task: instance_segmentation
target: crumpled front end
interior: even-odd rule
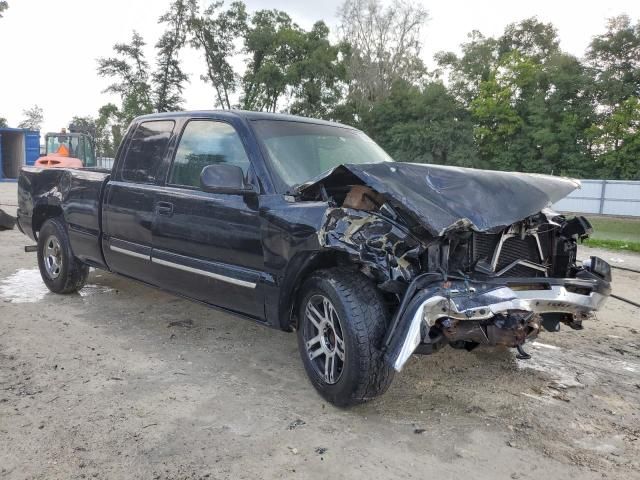
[[[466,279],[451,281],[438,280],[417,291],[397,318],[398,322],[394,329],[394,334],[387,337],[386,346],[388,363],[399,372],[410,356],[421,349],[423,353],[430,353],[447,344],[459,348],[472,349],[479,345],[517,347],[536,337],[541,329],[556,332],[562,322],[575,329],[582,329],[582,322],[602,306],[610,292],[610,281],[584,268],[576,278],[548,278],[538,279],[516,278],[495,281]]]
[[[428,246],[427,275],[415,277],[407,291],[408,298],[400,305],[385,341],[388,362],[399,371],[413,352],[431,353],[444,345],[470,350],[479,345],[518,347],[537,336],[540,330],[556,332],[563,323],[574,329],[582,329],[582,322],[602,307],[610,292],[611,270],[607,262],[597,257],[581,262],[576,260],[577,242],[591,233],[591,225],[582,217],[566,218],[548,209],[496,232],[478,232],[461,229]]]
[[[576,260],[577,244],[591,233],[591,224],[583,217],[568,218],[548,209],[549,205],[579,186],[569,179],[411,164],[343,166],[300,190],[302,197],[326,200],[329,204],[318,236],[320,247],[341,252],[375,282],[386,297],[393,315],[382,345],[388,363],[398,372],[413,353],[433,353],[445,345],[469,350],[481,345],[498,345],[518,348],[542,331],[557,331],[562,323],[576,329],[602,306],[610,292],[611,271],[608,263],[596,257],[584,262]]]

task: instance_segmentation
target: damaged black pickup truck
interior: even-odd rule
[[[296,330],[302,361],[313,386],[328,400],[343,407],[381,395],[412,354],[430,354],[445,346],[469,350],[483,344],[519,348],[542,330],[557,331],[562,323],[578,330],[585,319],[602,306],[610,291],[610,265],[596,256],[580,263],[576,258],[576,244],[592,230],[583,217],[566,218],[548,208],[580,185],[574,180],[549,176],[475,170],[435,165],[396,163],[362,132],[344,125],[290,116],[234,111],[145,115],[133,121],[118,151],[112,170],[23,168],[19,180],[18,226],[37,243],[38,261],[44,283],[55,293],[71,293],[83,287],[90,267],[104,269],[282,330]]]

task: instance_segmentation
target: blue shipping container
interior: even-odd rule
[[[13,180],[17,179],[21,167],[25,165],[33,165],[40,155],[40,135],[39,131],[13,128],[0,128],[0,180]]]

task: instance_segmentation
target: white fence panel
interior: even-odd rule
[[[640,198],[640,182],[607,182],[606,187],[606,192],[605,199],[632,200],[638,201]]]
[[[640,181],[590,180],[592,179],[581,180],[582,188],[573,192],[566,198],[554,204],[554,210],[596,214],[630,216],[640,216]]]
[[[114,158],[106,157],[97,157],[97,167],[101,168],[110,169],[113,167]]]
[[[600,199],[580,199],[568,197],[556,203],[553,208],[556,210],[562,211],[582,213],[598,214],[600,210]]]
[[[599,199],[601,198],[603,182],[598,180],[581,180],[582,188],[578,190],[580,197],[589,198]]]

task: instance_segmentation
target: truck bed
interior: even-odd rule
[[[88,263],[100,266],[105,265],[100,248],[101,193],[110,176],[110,171],[102,169],[86,169],[23,167],[19,179],[17,220],[20,230],[31,238],[37,240],[38,232],[45,218],[50,217],[52,212],[64,218],[77,257]]]

